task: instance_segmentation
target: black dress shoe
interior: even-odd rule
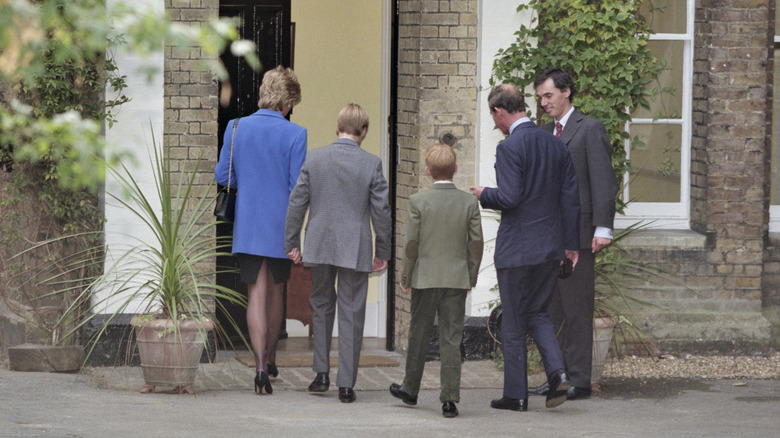
[[[273,376],[274,378],[278,377],[278,369],[276,365],[268,362],[267,367],[267,373],[269,376]]]
[[[576,387],[572,386],[567,392],[567,399],[569,400],[586,399],[590,398],[592,392],[591,388]]]
[[[519,411],[527,411],[527,407],[528,403],[527,399],[514,399],[506,397],[502,397],[501,399],[496,399],[492,400],[490,406],[495,409],[499,409]]]
[[[317,373],[315,378],[308,388],[308,392],[327,392],[329,388],[330,383],[328,373]]]
[[[339,390],[339,400],[343,403],[351,403],[356,400],[356,396],[352,388],[340,387]]]
[[[404,390],[402,386],[396,383],[392,383],[390,386],[390,391],[391,395],[397,398],[402,400],[404,404],[411,405],[417,405],[417,396],[412,396]]]
[[[550,386],[549,383],[545,382],[545,383],[539,386],[529,388],[528,391],[529,394],[540,395],[546,395],[549,391]]]
[[[559,371],[553,375],[553,376],[550,380],[550,389],[547,394],[545,404],[547,408],[553,408],[558,406],[567,400],[568,391],[571,386],[569,379],[565,372]]]
[[[458,411],[455,402],[449,401],[448,402],[444,402],[442,406],[442,412],[444,417],[449,418],[453,418],[457,416],[458,416]]]

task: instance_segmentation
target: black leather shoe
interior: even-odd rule
[[[592,392],[591,388],[576,387],[572,386],[567,392],[567,399],[569,400],[586,399],[590,398]]]
[[[330,383],[328,373],[317,373],[315,378],[308,388],[308,392],[327,392],[329,388]]]
[[[417,396],[412,396],[404,390],[402,386],[396,383],[392,383],[390,386],[390,391],[391,395],[401,400],[408,405],[417,405]]]
[[[455,402],[449,401],[448,402],[444,402],[442,406],[442,412],[444,417],[449,418],[453,418],[459,415]]]
[[[539,386],[529,388],[528,391],[529,394],[538,395],[546,395],[549,391],[549,387],[550,389],[549,383],[545,382],[545,383]]]
[[[504,397],[500,399],[496,399],[492,400],[490,406],[495,409],[499,409],[519,411],[527,411],[527,407],[528,403],[527,399],[515,399]]]
[[[553,408],[558,406],[567,400],[568,391],[571,386],[570,382],[566,373],[562,371],[557,371],[550,380],[550,389],[547,394],[545,404],[547,408]]]
[[[339,400],[343,403],[351,403],[356,400],[356,396],[352,388],[340,387],[339,390]]]

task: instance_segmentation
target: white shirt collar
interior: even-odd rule
[[[526,117],[523,117],[514,122],[510,127],[509,131],[510,133],[511,134],[517,126],[523,123],[530,122],[531,122],[530,118]]]
[[[556,122],[561,124],[564,128],[565,127],[569,118],[573,112],[574,111],[574,107],[572,105],[569,110],[560,120],[556,121]]]

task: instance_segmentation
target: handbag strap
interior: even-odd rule
[[[236,129],[239,121],[240,117],[234,120],[232,131],[230,155],[229,166],[228,176],[227,193],[231,192],[230,191],[231,177],[231,173],[233,165],[232,166],[233,160],[233,149]]]

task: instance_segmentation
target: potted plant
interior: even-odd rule
[[[192,384],[207,338],[207,333],[215,328],[220,332],[222,328],[212,319],[213,307],[230,303],[246,306],[246,298],[241,294],[215,283],[215,258],[229,250],[229,242],[219,241],[211,231],[218,222],[211,217],[214,196],[213,181],[202,192],[197,185],[201,160],[197,160],[192,170],[177,172],[173,170],[169,150],[159,151],[153,138],[154,152],[151,158],[154,177],[154,196],[149,196],[138,181],[125,166],[107,169],[118,183],[118,193],[107,192],[106,196],[140,221],[153,238],[124,235],[129,244],[119,249],[112,248],[104,260],[94,256],[104,251],[84,252],[85,259],[68,262],[76,270],[85,265],[104,263],[105,267],[99,274],[79,281],[85,285],[57,323],[65,328],[64,340],[75,335],[99,314],[105,318],[88,343],[87,358],[114,319],[125,313],[140,314],[132,319],[145,381],[142,392],[154,392],[155,386],[173,386],[180,393],[192,393]],[[66,283],[51,295],[71,292],[73,288]],[[237,322],[229,318],[229,323],[235,327]]]

